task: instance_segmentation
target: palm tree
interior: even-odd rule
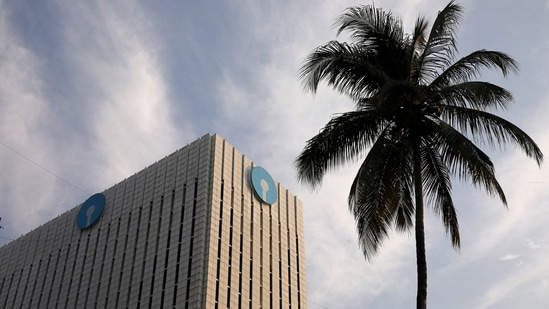
[[[306,89],[315,93],[320,82],[325,80],[329,86],[352,99],[356,104],[354,110],[333,116],[320,132],[308,141],[295,163],[300,181],[318,188],[325,173],[347,163],[364,159],[351,186],[348,203],[357,225],[360,246],[367,260],[372,259],[391,228],[401,231],[415,230],[418,282],[417,308],[426,308],[427,290],[427,272],[424,227],[424,201],[440,217],[454,247],[461,247],[458,220],[451,194],[451,179],[470,181],[507,205],[504,193],[495,176],[494,167],[488,155],[475,145],[480,143],[495,147],[510,143],[522,149],[526,155],[541,165],[543,155],[536,143],[519,127],[487,111],[507,108],[512,99],[511,92],[491,83],[474,80],[483,68],[500,70],[504,76],[517,70],[517,63],[510,56],[498,51],[478,50],[456,61],[456,30],[463,8],[452,0],[438,15],[430,28],[427,20],[419,16],[412,34],[404,34],[401,20],[392,14],[370,5],[349,8],[334,22],[339,34],[346,31],[349,35],[349,42],[332,41],[315,49],[305,60],[300,69],[300,76]]]

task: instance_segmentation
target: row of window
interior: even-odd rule
[[[198,183],[196,178],[194,186],[193,217],[185,219],[185,201],[177,211],[181,212],[178,235],[172,240],[172,230],[175,195],[174,189],[170,201],[170,216],[166,218],[158,217],[155,239],[149,239],[153,225],[149,224],[140,232],[141,222],[152,217],[153,206],[161,215],[165,197],[161,198],[159,205],[150,203],[149,207],[140,207],[137,216],[133,217],[131,213],[127,217],[127,224],[120,218],[106,226],[106,233],[101,234],[101,228],[97,227],[89,231],[82,231],[75,245],[68,244],[65,249],[50,254],[47,258],[2,278],[0,282],[0,308],[20,307],[16,304],[24,303],[24,307],[46,307],[66,308],[90,304],[110,304],[114,303],[132,307],[129,303],[136,301],[136,309],[146,303],[151,306],[154,297],[159,297],[162,304],[167,304],[167,294],[172,294],[172,307],[179,306],[178,295],[186,301],[188,307],[190,288],[185,286],[191,284],[193,265],[193,245],[195,232],[196,198]],[[183,226],[191,221],[191,233],[190,246],[187,257],[182,259],[183,245],[188,242]],[[136,261],[138,248],[144,242],[142,256],[146,258],[144,261]],[[178,239],[177,254],[170,255],[171,242]],[[178,275],[185,262],[186,276],[183,281]],[[166,242],[160,245],[162,232],[167,228],[167,237],[162,237]],[[130,241],[130,229],[135,229],[134,238]],[[175,278],[169,273],[169,268],[175,268]],[[156,281],[161,282],[158,286],[160,290],[156,293]],[[168,278],[172,278],[173,284],[167,282]],[[117,207],[121,203],[114,203],[113,207]],[[100,238],[105,245],[99,245]],[[146,281],[151,282],[146,289]],[[186,185],[184,185],[184,194],[186,194]],[[163,261],[158,261],[163,254]],[[129,296],[137,294],[137,298]],[[147,258],[153,254],[153,258]]]
[[[273,225],[271,219],[264,228],[263,215],[263,207],[257,207],[253,202],[247,206],[250,210],[249,218],[245,218],[244,212],[240,210],[240,230],[235,233],[233,223],[235,208],[239,206],[234,204],[234,187],[231,188],[231,198],[223,199],[225,183],[222,178],[220,185],[219,217],[217,221],[217,255],[215,289],[215,308],[225,308],[230,307],[232,297],[238,297],[238,309],[246,307],[253,308],[259,304],[264,305],[264,295],[269,297],[269,309],[273,307],[276,298],[280,308],[301,308],[301,283],[299,263],[299,250],[298,235],[295,235],[295,254],[296,266],[292,269],[292,253],[289,247],[283,249],[288,252],[286,258],[282,254],[282,224],[277,224],[278,233],[273,234]],[[260,232],[259,257],[255,259],[261,262],[254,267],[253,249],[244,258],[244,239],[243,234],[244,224],[249,225],[250,232],[249,237],[250,248],[254,247],[254,225],[258,224],[253,221],[254,211],[259,211],[259,234]],[[270,262],[268,275],[269,279],[269,290],[264,292],[264,265],[260,264],[263,259],[263,232],[265,228],[269,236],[269,250],[268,254]],[[239,235],[238,244],[238,269],[234,269],[238,277],[238,290],[231,287],[234,264],[233,266],[233,234]],[[243,300],[243,261],[246,257],[249,261],[248,283],[247,288],[249,292],[247,300]],[[277,278],[274,277],[272,263],[273,255],[273,237],[278,234],[278,256],[274,258],[278,261],[278,269]],[[225,200],[230,201],[229,211],[228,237],[223,235],[223,223]],[[220,283],[226,281],[226,299],[220,299],[221,289]],[[284,270],[283,264],[287,265],[287,280],[283,280],[286,276],[282,274]],[[275,296],[274,281],[278,281],[278,295]],[[296,289],[297,300],[292,300],[292,289]],[[244,196],[240,197],[240,208],[245,205]],[[229,247],[222,258],[222,246]],[[292,270],[297,278],[295,285],[292,281]],[[254,270],[259,273],[259,282],[254,277]],[[259,290],[259,294],[254,296],[254,284]],[[290,234],[290,229],[286,228],[288,239],[292,238]],[[221,278],[221,271],[227,274],[227,277]],[[270,219],[272,217],[269,210]]]

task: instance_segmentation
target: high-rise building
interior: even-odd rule
[[[218,135],[206,135],[101,193],[94,194],[82,204],[0,248],[0,308],[275,308],[306,308],[305,266],[302,203],[269,175],[266,170],[256,165]]]

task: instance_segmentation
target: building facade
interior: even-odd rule
[[[305,266],[302,203],[282,186],[274,181],[264,169],[260,168],[218,135],[207,135],[192,143],[101,193],[92,196],[82,204],[8,244],[0,248],[0,308],[270,308],[306,308]]]

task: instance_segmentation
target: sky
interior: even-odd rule
[[[413,234],[391,233],[374,259],[368,263],[359,249],[354,221],[347,207],[347,194],[358,165],[352,163],[326,176],[320,189],[314,191],[297,182],[293,162],[310,138],[335,114],[353,109],[353,102],[322,84],[316,96],[304,91],[297,72],[305,57],[316,47],[337,38],[332,24],[345,8],[372,2],[318,0],[148,1],[0,0],[0,218],[0,246],[78,205],[95,192],[101,192],[205,134],[216,132],[268,172],[304,202],[308,308],[415,308],[416,270]],[[459,217],[462,246],[458,252],[453,249],[440,220],[427,211],[426,234],[429,281],[428,303],[430,308],[545,308],[549,303],[549,165],[539,167],[513,146],[500,149],[487,149],[495,164],[498,178],[507,195],[509,208],[467,183],[454,182],[453,194]],[[499,114],[525,130],[549,156],[549,34],[549,1],[462,0],[465,11],[457,34],[459,57],[479,49],[499,50],[510,54],[519,62],[520,72],[505,79],[494,72],[486,71],[481,78],[505,87],[514,94],[514,105]],[[419,14],[432,20],[448,1],[434,0],[376,0],[375,5],[400,15],[409,34]]]

